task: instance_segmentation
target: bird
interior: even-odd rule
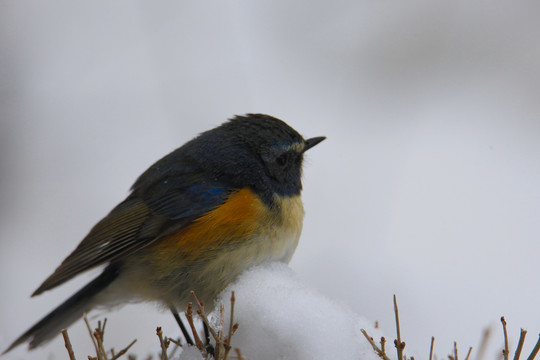
[[[78,245],[31,296],[37,296],[62,284],[82,273],[99,266],[104,266],[104,271],[16,339],[4,353],[28,341],[28,348],[33,349],[46,343],[92,309],[107,308],[130,302],[155,302],[171,310],[181,325],[177,309],[186,307],[192,296],[192,290],[211,307],[215,305],[213,300],[246,269],[268,262],[289,262],[297,246],[303,226],[304,210],[301,198],[302,184],[302,167],[305,152],[324,140],[324,136],[305,139],[295,130],[280,119],[264,114],[236,115],[215,128],[202,133],[154,163],[136,179],[127,197],[94,226]]]

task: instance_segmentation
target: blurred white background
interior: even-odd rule
[[[457,340],[461,355],[471,346],[477,347],[484,327],[493,325],[492,352],[502,344],[501,314],[507,318],[512,345],[516,345],[520,327],[530,330],[524,351],[529,354],[540,330],[539,298],[540,204],[540,4],[532,2],[484,1],[435,2],[426,0],[396,1],[173,1],[151,2],[135,1],[51,2],[10,0],[0,2],[0,293],[0,346],[3,350],[11,341],[96,274],[87,274],[33,300],[28,297],[100,218],[125,197],[134,179],[156,160],[198,134],[239,113],[262,112],[282,118],[306,137],[326,135],[329,139],[309,153],[304,179],[305,229],[291,267],[316,289],[371,320],[378,320],[389,338],[394,338],[392,293],[398,296],[406,352],[420,359],[428,357],[430,337],[436,336],[435,352],[444,358]],[[178,330],[169,313],[159,313],[153,305],[131,305],[109,315],[107,344],[121,347],[138,337],[134,350],[141,358],[159,346],[153,330],[160,325],[173,336]],[[4,358],[67,358],[60,336],[48,346],[29,353],[22,346]],[[84,358],[92,349],[84,327],[80,322],[69,330],[77,355]]]

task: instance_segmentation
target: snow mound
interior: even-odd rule
[[[221,294],[220,300],[225,306],[227,317],[230,312],[230,303],[231,291],[235,291],[236,298],[235,311],[235,322],[239,322],[239,327],[233,338],[232,344],[234,348],[239,348],[243,356],[249,359],[265,360],[286,359],[302,360],[325,359],[345,359],[380,360],[360,331],[363,327],[373,338],[378,338],[382,335],[366,320],[353,313],[339,304],[323,296],[300,280],[290,268],[283,264],[272,263],[251,269],[242,275]],[[187,360],[201,357],[190,357],[196,353],[187,354],[185,350],[180,358]],[[217,311],[211,315],[217,318]],[[225,327],[228,328],[228,316]]]

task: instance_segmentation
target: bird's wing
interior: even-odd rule
[[[143,187],[133,189],[133,193],[125,200],[112,210],[108,215],[95,225],[77,247],[31,296],[34,296],[59,285],[79,274],[96,266],[120,259],[147,246],[162,236],[172,233],[188,225],[194,220],[223,203],[229,192],[228,188],[205,182],[196,182],[193,175],[182,176],[176,175],[165,180],[161,177],[149,182]],[[171,184],[163,184],[162,181],[173,181]]]

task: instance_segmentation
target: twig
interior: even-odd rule
[[[516,349],[513,360],[519,360],[522,350],[527,332],[527,331],[522,328],[521,330],[517,348]]]
[[[466,357],[465,360],[469,360],[470,354],[471,356],[472,348],[473,347],[469,347],[469,349]]]
[[[224,338],[225,309],[223,304],[220,302],[220,322],[217,333],[216,344],[214,350],[214,359],[221,360],[225,359],[226,349]],[[197,312],[202,319],[203,316],[204,308],[200,308]],[[206,327],[206,322],[203,321]]]
[[[126,353],[137,340],[138,339],[134,339],[127,347],[123,349],[117,354],[113,356],[111,360],[115,360],[117,359]],[[129,356],[128,357],[129,359]]]
[[[435,339],[432,335],[431,340],[430,351],[429,356],[429,360],[432,360],[433,359],[433,355],[434,343]]]
[[[394,343],[396,347],[397,351],[398,360],[403,360],[403,351],[405,347],[405,343],[401,341],[400,327],[399,322],[399,315],[396,297],[395,293],[393,297],[394,303],[394,307],[396,326],[397,335],[397,339]]]
[[[71,343],[67,332],[67,329],[62,329],[61,332],[64,339],[65,346],[67,350],[70,360],[76,360]]]
[[[181,339],[179,338],[178,340],[168,337],[167,340],[173,343],[178,347],[183,347],[182,342],[181,344]]]
[[[194,291],[191,291],[191,293],[194,298],[199,309],[197,310],[197,314],[202,318],[203,322],[205,322],[208,327],[210,332],[216,341],[219,339],[218,335],[215,331],[211,326],[209,321],[204,311],[204,303],[201,302],[197,297]]]
[[[205,346],[209,346],[210,344],[210,334],[207,326],[203,321],[203,329],[205,342]]]
[[[166,340],[167,342],[175,344],[175,345],[172,351],[168,356],[170,357],[168,358],[173,358],[177,350],[182,347],[180,340],[180,338],[177,340],[167,337]]]
[[[540,349],[540,336],[533,350],[529,356],[527,360],[534,360],[534,359],[538,353]]]
[[[231,309],[230,320],[228,338],[229,336],[229,346],[230,344],[230,337],[232,337],[233,331],[234,319],[234,315],[235,297],[235,293],[236,292],[232,291],[231,296],[230,303],[231,301]]]
[[[106,327],[107,322],[107,318],[104,318],[104,320],[102,324],[100,320],[98,320],[98,326],[96,330],[97,331],[98,331],[101,337],[102,341],[104,340],[105,327]]]
[[[90,337],[93,343],[95,348],[96,354],[98,360],[106,360],[101,353],[100,349],[95,339],[88,320],[86,313],[84,313],[83,316],[83,318],[85,322],[90,335]]]
[[[457,343],[455,340],[454,345],[454,359],[457,360],[458,360],[458,354]]]
[[[224,303],[220,303],[220,324],[218,332],[218,335],[221,339],[224,335],[225,329],[225,308],[223,304]]]
[[[104,349],[103,340],[103,333],[101,321],[102,320],[98,320],[98,325],[95,329],[93,333],[93,335],[96,340],[101,353],[105,359],[107,359],[106,350]]]
[[[379,348],[373,340],[364,329],[361,329],[361,331],[365,337],[371,345],[376,353],[380,357],[384,360],[390,360],[386,353],[384,352],[380,349]]]
[[[167,342],[164,340],[163,336],[163,332],[161,327],[157,327],[156,330],[156,335],[158,336],[160,343],[162,351],[161,355],[161,359],[164,360],[168,360],[167,350],[168,346]]]
[[[384,354],[385,352],[385,347],[386,341],[385,337],[381,337],[380,342],[381,346],[381,350]]]
[[[107,322],[107,318],[104,318],[103,323],[100,321],[98,321],[98,326],[96,330],[96,331],[99,335],[100,339],[98,339],[98,343],[103,353],[105,358],[107,358],[106,353],[106,351],[104,347],[104,341],[105,329]]]
[[[182,344],[181,343],[181,338],[175,339],[168,337],[164,337],[164,342],[168,350],[170,343],[173,343],[175,345],[172,351],[167,355],[169,358],[173,358],[176,352],[179,348],[183,348]],[[160,345],[161,343],[161,338],[160,340]],[[150,360],[152,359],[147,359]]]
[[[244,358],[241,353],[240,349],[239,348],[235,348],[235,350],[237,357],[239,360],[243,360]]]
[[[104,347],[102,334],[101,333],[99,329],[100,325],[100,323],[98,323],[98,327],[94,332],[93,334],[97,341],[98,346],[104,358],[107,359],[106,351]]]
[[[107,322],[107,318],[104,318],[103,325],[101,329],[101,330],[104,336],[105,329]]]
[[[225,350],[224,359],[227,359],[229,353],[232,347],[231,348],[231,343],[232,337],[238,326],[237,324],[234,324],[234,313],[235,297],[235,293],[236,292],[232,291],[230,300],[231,304],[230,317],[229,326],[229,330],[227,336],[227,337],[224,342],[225,344]]]
[[[504,337],[504,345],[503,356],[504,360],[508,360],[509,352],[508,341],[507,328],[507,324],[504,317],[500,317],[502,318],[500,319],[503,327]]]
[[[186,319],[188,320],[188,324],[190,325],[194,338],[195,344],[200,351],[204,350],[204,346],[201,340],[195,327],[193,319],[192,304],[193,303],[189,302],[188,307],[185,313],[186,315]]]
[[[220,317],[219,319],[220,323],[218,328],[217,337],[214,337],[216,342],[215,346],[213,350],[214,359],[219,360],[224,360],[226,351],[224,340],[224,329],[225,317],[224,313],[225,313],[224,305],[220,302]],[[203,323],[206,327],[206,322],[204,322],[203,316],[207,316],[204,312],[204,308],[200,306],[197,312],[202,319],[203,317]],[[201,302],[201,305],[204,306],[204,303]]]

